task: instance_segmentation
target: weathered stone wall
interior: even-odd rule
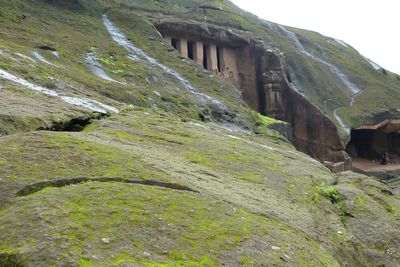
[[[237,56],[238,52],[236,49],[228,47],[221,47],[220,50],[220,65],[221,63],[220,75],[223,77],[235,86],[235,87],[240,88],[239,77],[239,72],[237,64]]]
[[[286,100],[284,98],[287,93],[283,82],[284,78],[282,70],[283,70],[281,62],[279,57],[275,57],[273,53],[266,53],[263,47],[256,47],[255,49],[257,52],[257,57],[259,61],[258,66],[258,78],[259,82],[258,89],[260,91],[259,95],[265,98],[261,100],[262,109],[260,111],[264,114],[283,120],[285,119],[285,113],[286,105],[284,104]]]
[[[249,106],[255,110],[259,111],[261,108],[259,99],[260,99],[258,90],[257,67],[257,58],[254,52],[249,45],[236,50],[237,52],[238,71],[239,89],[241,90],[243,98]]]

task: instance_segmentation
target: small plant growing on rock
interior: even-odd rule
[[[333,204],[337,204],[340,199],[340,194],[336,188],[337,187],[331,186],[319,186],[318,189],[318,193],[323,196],[330,200]]]
[[[348,211],[344,202],[340,202],[341,198],[341,196],[339,192],[335,186],[326,186],[322,185],[317,187],[317,190],[318,194],[330,200],[338,209],[338,214],[342,223],[345,224],[348,217],[352,217],[352,214]]]

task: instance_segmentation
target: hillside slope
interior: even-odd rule
[[[298,151],[279,133],[270,129],[272,124],[287,127],[283,123],[261,115],[248,107],[237,88],[180,55],[165,42],[152,24],[159,19],[174,19],[210,23],[217,27],[229,28],[241,35],[261,38],[267,47],[284,51],[289,72],[301,74],[296,67],[299,59],[311,65],[317,63],[305,60],[310,56],[296,52],[296,45],[288,41],[283,33],[225,1],[182,1],[78,0],[74,1],[42,0],[0,1],[0,266],[344,266],[395,266],[400,264],[399,225],[400,196],[397,192],[373,178],[349,172],[335,175],[317,161]],[[318,105],[320,96],[310,86],[309,98]],[[311,39],[318,35],[295,29],[290,29]],[[376,74],[377,83],[393,78]],[[342,104],[351,99],[347,96],[336,103]],[[332,75],[322,69],[317,75]],[[372,115],[361,110],[362,116]]]

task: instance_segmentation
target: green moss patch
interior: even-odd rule
[[[180,266],[218,266],[225,262],[238,263],[250,255],[255,263],[268,262],[282,263],[281,257],[286,253],[293,264],[304,266],[323,264],[333,266],[337,264],[328,253],[317,244],[301,234],[276,221],[250,213],[220,201],[213,200],[205,196],[201,197],[195,194],[145,186],[125,185],[113,183],[87,183],[82,185],[60,188],[49,188],[30,196],[22,198],[11,208],[0,213],[0,233],[13,223],[16,234],[1,234],[0,241],[12,244],[12,248],[20,252],[33,263],[50,264],[70,264],[84,266],[99,266],[129,264],[137,266],[175,265]],[[23,220],[30,220],[30,224],[15,225],[15,221]],[[36,245],[28,250],[22,245],[30,241]],[[253,250],[257,243],[262,244],[259,250]]]

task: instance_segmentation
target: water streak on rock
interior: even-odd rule
[[[287,37],[292,40],[295,45],[300,52],[305,55],[317,62],[318,62],[328,67],[330,71],[338,76],[338,77],[349,90],[353,95],[358,93],[361,89],[349,80],[349,79],[339,68],[332,64],[327,62],[312,54],[307,51],[300,42],[296,34],[288,30],[283,26],[278,24],[279,29],[284,33],[285,33]]]
[[[335,109],[333,113],[334,116],[336,120],[339,124],[345,131],[348,134],[350,134],[350,129],[343,120],[337,113],[338,109],[342,108],[343,107],[338,107],[340,108]]]
[[[307,56],[315,61],[320,63],[328,67],[330,71],[338,76],[338,77],[349,90],[352,94],[352,98],[349,104],[352,106],[356,98],[362,91],[360,88],[350,81],[348,77],[337,67],[332,64],[327,62],[312,54],[307,51],[300,42],[296,34],[288,30],[283,26],[278,24],[279,29],[287,35],[293,42],[299,51],[303,54]],[[349,134],[350,130],[349,128],[343,120],[337,113],[338,108],[334,110],[333,114],[339,125]]]
[[[379,70],[383,68],[376,63],[364,56],[363,57],[375,70]]]
[[[52,66],[56,66],[56,65],[50,62],[45,58],[38,52],[36,51],[32,51],[32,55],[42,62]]]
[[[60,56],[58,52],[57,51],[53,51],[51,52],[56,58],[60,58]]]
[[[100,78],[104,80],[120,83],[109,76],[107,75],[103,69],[103,67],[97,60],[93,54],[94,53],[87,53],[85,56],[85,63],[89,70],[95,75]]]
[[[343,41],[339,39],[335,39],[337,38],[333,39],[338,43],[344,47],[347,47],[345,48],[349,47],[349,45]]]
[[[15,53],[15,55],[19,56],[21,58],[29,60],[34,63],[37,62],[35,60],[30,57],[20,53]]]
[[[58,97],[66,103],[73,105],[78,106],[94,111],[102,113],[106,113],[110,112],[119,113],[118,109],[104,104],[98,101],[86,98],[82,98],[66,96],[60,94],[54,91],[44,87],[36,85],[16,76],[9,73],[1,69],[0,70],[0,79],[8,80],[27,88],[44,94],[50,96],[54,97]]]

